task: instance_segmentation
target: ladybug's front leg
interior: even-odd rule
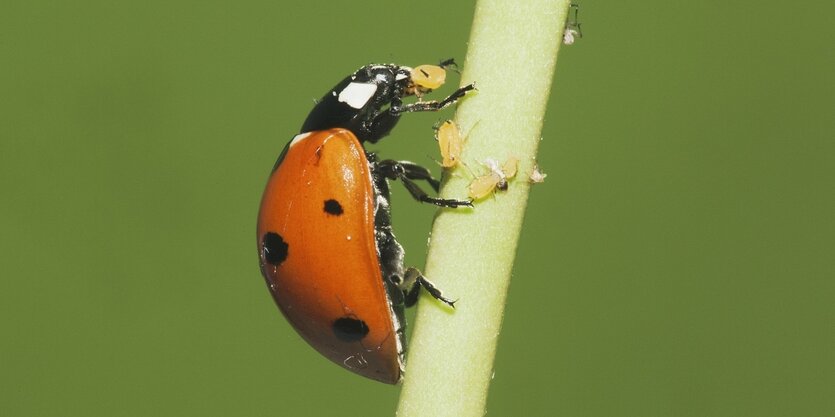
[[[388,160],[384,160],[376,163],[376,172],[388,179],[399,179],[414,198],[419,201],[434,204],[441,207],[454,208],[462,206],[467,206],[472,207],[472,201],[468,200],[446,199],[431,197],[416,184],[411,180],[426,180],[433,188],[437,190],[439,186],[439,182],[433,178],[427,169],[411,162]]]
[[[395,114],[398,115],[402,113],[412,112],[433,111],[437,111],[457,102],[461,98],[465,96],[468,91],[475,90],[475,84],[470,84],[459,88],[447,97],[439,101],[420,101],[400,106],[395,106],[393,103],[390,111]]]
[[[444,303],[453,308],[457,300],[451,300],[443,296],[442,292],[430,281],[424,277],[418,269],[414,268],[408,268],[403,281],[402,286],[405,296],[405,307],[412,307],[417,301],[420,289],[423,288],[434,298]]]
[[[368,125],[363,128],[367,130],[367,134],[362,140],[372,143],[376,143],[384,137],[387,136],[398,122],[401,114],[390,109],[395,108],[399,108],[402,104],[402,99],[399,97],[394,97],[391,101],[391,107],[372,116]]]

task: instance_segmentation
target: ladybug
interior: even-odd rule
[[[460,88],[442,100],[404,103],[402,98],[413,95],[420,97],[443,84],[445,74],[443,65],[425,65],[413,68],[391,64],[366,65],[341,81],[318,101],[302,125],[300,133],[291,139],[278,157],[263,194],[258,217],[257,238],[260,268],[278,308],[303,339],[328,359],[360,375],[394,385],[401,380],[404,368],[405,334],[404,308],[416,304],[420,288],[452,308],[454,302],[446,297],[416,269],[404,267],[404,251],[392,232],[388,180],[400,180],[415,199],[442,207],[473,206],[469,200],[442,199],[429,196],[415,181],[425,181],[437,192],[439,183],[426,168],[410,162],[378,159],[375,154],[364,149],[363,143],[375,143],[390,133],[403,113],[440,110],[454,103],[475,87],[471,84]]]

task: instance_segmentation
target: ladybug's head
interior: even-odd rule
[[[426,64],[415,67],[400,66],[392,64],[367,65],[361,68],[349,77],[350,81],[340,92],[346,102],[351,99],[358,109],[369,106],[375,107],[388,104],[403,97],[414,95],[420,97],[442,86],[446,78],[446,68],[455,65],[454,60],[447,60],[438,65]]]
[[[319,100],[306,119],[299,133],[337,128],[344,128],[353,132],[360,141],[374,142],[387,135],[397,122],[400,116],[403,97],[414,95],[420,99],[423,95],[443,85],[446,77],[446,68],[455,65],[451,59],[438,65],[421,65],[414,68],[392,64],[372,64],[364,66],[340,82]]]

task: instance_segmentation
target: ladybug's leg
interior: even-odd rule
[[[442,292],[432,283],[422,275],[422,274],[417,268],[408,268],[405,275],[404,280],[402,284],[404,289],[405,297],[405,307],[412,307],[417,301],[419,293],[421,287],[425,289],[432,297],[444,303],[453,308],[456,300],[451,300],[443,296]]]
[[[399,179],[414,198],[419,201],[434,204],[441,207],[456,208],[462,206],[467,206],[472,207],[472,202],[468,200],[444,199],[431,197],[412,181],[412,179],[426,179],[428,182],[431,177],[425,169],[414,164],[410,163],[403,163],[391,160],[385,160],[377,163],[377,172],[381,175],[389,179]]]
[[[397,161],[404,169],[406,177],[412,180],[426,180],[437,193],[440,187],[440,182],[432,176],[430,171],[426,168],[420,165],[406,161]]]
[[[367,129],[367,134],[363,135],[362,140],[375,143],[390,133],[403,113],[427,111],[438,111],[456,102],[468,92],[475,89],[474,83],[458,89],[444,99],[439,101],[421,101],[403,105],[401,96],[396,96],[391,99],[390,107],[386,110],[382,111],[371,117],[371,121]]]
[[[399,120],[401,113],[392,111],[388,109],[373,116],[370,124],[367,129],[369,134],[363,139],[371,143],[376,143],[381,139],[389,134]],[[394,97],[391,102],[391,108],[400,107],[402,104],[400,97]]]
[[[471,84],[461,87],[444,99],[439,101],[423,101],[402,105],[397,105],[393,101],[389,111],[389,112],[398,115],[402,113],[426,111],[437,111],[446,107],[454,103],[461,98],[468,92],[475,89],[474,84]]]

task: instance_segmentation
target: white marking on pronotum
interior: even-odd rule
[[[362,108],[374,94],[377,89],[377,84],[351,82],[339,93],[338,100],[339,102],[343,102],[353,108],[358,109]]]
[[[409,77],[407,74],[399,73],[395,76],[395,80],[398,81],[405,79]]]
[[[294,137],[291,141],[289,146],[292,147],[299,142],[310,136],[312,132],[305,132],[307,133],[302,133],[295,136]]]

